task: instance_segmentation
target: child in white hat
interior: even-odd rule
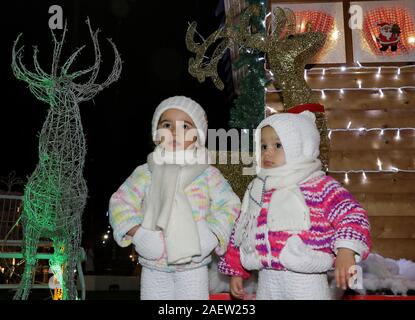
[[[249,270],[259,270],[256,299],[331,299],[326,273],[335,265],[335,271],[337,286],[346,289],[350,269],[358,260],[367,258],[371,245],[367,213],[341,184],[321,171],[321,163],[318,159],[320,136],[315,123],[315,115],[307,110],[298,114],[284,113],[273,115],[263,120],[257,128],[256,135],[257,176],[249,185],[244,197],[240,215],[236,222],[227,252],[221,259],[219,266],[220,272],[231,276],[231,292],[235,297],[243,298],[243,280],[250,276]]]
[[[240,211],[240,200],[218,169],[210,165],[209,154],[205,147],[207,128],[207,121],[205,112],[201,106],[191,99],[183,96],[175,96],[162,101],[155,111],[152,122],[152,132],[153,140],[156,144],[155,150],[147,157],[147,163],[136,168],[132,174],[111,197],[109,207],[110,222],[113,229],[115,241],[122,247],[134,244],[142,266],[141,279],[141,299],[162,300],[171,300],[208,299],[209,291],[207,266],[211,261],[211,254],[214,250],[219,255],[223,255],[226,250],[234,222]]]

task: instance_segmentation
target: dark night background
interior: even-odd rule
[[[53,45],[48,22],[51,16],[48,12],[50,5],[60,5],[63,10],[63,15],[68,24],[68,31],[62,59],[67,58],[76,48],[86,44],[86,48],[74,64],[72,70],[85,69],[93,63],[92,44],[85,20],[89,15],[93,29],[100,28],[100,41],[103,63],[97,82],[104,81],[112,67],[113,52],[105,38],[112,38],[122,56],[123,68],[121,79],[97,95],[94,100],[79,104],[88,147],[84,173],[89,189],[89,197],[83,217],[83,245],[89,243],[94,245],[96,273],[126,273],[133,267],[128,258],[131,248],[120,249],[111,238],[106,245],[102,245],[102,238],[108,227],[107,211],[109,198],[137,166],[144,163],[148,153],[152,151],[151,132],[151,120],[154,109],[165,98],[175,95],[186,95],[198,101],[206,110],[209,120],[209,128],[228,128],[229,112],[234,97],[229,68],[229,58],[225,58],[221,65],[221,71],[226,87],[224,91],[217,90],[209,79],[201,84],[187,72],[188,59],[193,55],[185,47],[185,34],[189,22],[198,21],[198,30],[204,37],[216,30],[224,17],[223,4],[220,0],[143,1],[135,0],[116,0],[28,1],[16,0],[2,3],[1,35],[2,43],[0,50],[2,101],[0,112],[1,165],[0,176],[5,176],[14,169],[18,176],[26,179],[33,171],[38,161],[37,138],[49,107],[35,98],[24,83],[15,79],[10,68],[12,45],[18,34],[24,33],[20,43],[25,45],[24,61],[29,70],[33,70],[32,45],[38,45],[40,62],[45,70],[50,70]],[[59,37],[62,31],[56,31]]]

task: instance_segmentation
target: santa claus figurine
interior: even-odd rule
[[[380,32],[379,36],[376,38],[377,42],[381,45],[380,51],[387,51],[389,47],[390,45],[391,47],[391,51],[393,52],[397,50],[397,46],[399,41],[400,41],[400,29],[398,25],[396,24],[391,24],[384,22],[376,24],[380,27]]]

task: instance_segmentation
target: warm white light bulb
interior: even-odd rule
[[[331,139],[331,137],[332,131],[330,129],[328,136],[329,139]]]
[[[340,35],[340,31],[338,30],[334,30],[336,31],[333,31],[331,35],[331,39],[335,41],[336,40],[338,39]]]
[[[382,90],[383,89],[379,89],[379,93],[381,98],[385,97],[384,96],[384,94]]]
[[[397,81],[399,78],[399,76],[401,72],[401,68],[398,68],[397,71],[395,78]]]
[[[349,182],[348,174],[346,171],[344,181],[347,185]]]
[[[400,140],[401,136],[400,138],[400,131],[398,128],[397,133],[395,139],[398,140]]]
[[[347,129],[349,129],[352,123],[352,121],[349,121],[348,126],[347,124]]]
[[[381,73],[381,67],[379,67],[377,72],[376,77],[379,78]]]
[[[367,181],[367,177],[365,173],[365,171],[363,171],[362,174],[362,178],[364,182]]]
[[[326,98],[326,96],[323,89],[322,91],[321,89],[321,98],[324,99]]]
[[[382,171],[382,163],[378,157],[377,160],[377,164],[379,168],[380,171]]]
[[[362,81],[361,80],[357,80],[357,83],[360,90],[362,87]]]

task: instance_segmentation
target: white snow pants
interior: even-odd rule
[[[256,296],[257,301],[258,300],[332,300],[330,292],[326,273],[318,274],[307,274],[288,271],[280,271],[268,269],[262,269],[258,275],[258,286]]]
[[[206,265],[198,268],[184,271],[170,272],[165,272],[143,267],[141,273],[141,287],[140,292],[141,300],[208,300],[209,294],[208,269]]]

